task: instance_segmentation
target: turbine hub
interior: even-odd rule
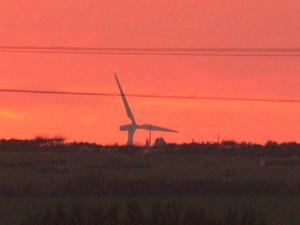
[[[125,131],[132,130],[137,128],[137,125],[133,124],[128,124],[126,125],[121,125],[120,128],[121,131]]]

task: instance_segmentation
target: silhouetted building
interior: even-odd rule
[[[159,138],[157,138],[154,143],[154,147],[162,147],[168,144],[167,143],[162,137]]]

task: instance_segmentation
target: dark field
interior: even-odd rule
[[[123,207],[129,200],[136,199],[145,210],[149,211],[154,203],[158,200],[165,204],[174,202],[188,207],[192,206],[204,208],[218,217],[223,217],[228,209],[238,210],[253,209],[260,215],[264,217],[272,224],[279,224],[296,225],[300,224],[300,167],[297,156],[293,154],[284,156],[276,154],[270,155],[234,154],[226,152],[202,153],[165,153],[159,152],[146,154],[142,153],[123,153],[117,152],[107,153],[91,151],[77,152],[66,152],[30,151],[21,152],[4,151],[0,153],[0,192],[1,202],[0,206],[1,224],[17,224],[28,215],[35,215],[60,203],[69,211],[73,204],[81,204],[86,207],[99,206],[107,207],[117,204]]]

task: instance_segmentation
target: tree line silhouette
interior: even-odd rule
[[[151,147],[152,153],[184,154],[195,154],[199,153],[208,154],[245,154],[255,156],[266,156],[270,155],[283,156],[300,156],[300,143],[293,142],[279,143],[273,141],[269,141],[264,144],[260,144],[245,142],[238,143],[234,141],[225,141],[221,143],[214,143],[208,142],[194,143],[196,142],[179,144],[172,143],[155,146],[155,145]],[[95,143],[81,142],[75,142],[67,143],[63,137],[56,137],[52,138],[42,137],[37,137],[37,138],[25,140],[17,139],[0,139],[0,151],[12,151],[16,152],[35,151],[64,152],[92,151],[97,152],[103,152],[136,153],[144,152],[145,148],[144,146],[122,146],[117,144],[113,145],[100,145]]]

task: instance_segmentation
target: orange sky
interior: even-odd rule
[[[97,0],[50,0],[1,0],[0,17],[0,45],[55,46],[140,47],[259,48],[299,48],[300,32],[300,0],[250,0],[211,0],[207,1],[195,0],[176,1],[172,0],[154,0],[150,1],[130,0],[101,1]],[[0,53],[0,88],[16,88],[110,92],[118,92],[112,73],[117,72],[126,93],[192,95],[230,97],[251,97],[300,99],[300,58],[224,57],[148,56],[24,54]],[[261,142],[271,139],[279,141],[300,141],[300,104],[287,104],[236,102],[222,102],[145,99],[128,98],[138,123],[151,123],[180,130],[179,134],[163,134],[168,141],[184,142],[209,140],[214,141],[220,133],[221,138]],[[119,125],[129,122],[127,118],[120,98],[110,97],[103,97],[27,95],[0,93],[0,137],[30,138],[39,135],[64,135],[69,141],[76,140],[94,141],[100,143],[126,142],[126,133],[119,132]],[[136,135],[138,142],[143,143],[147,135],[146,131],[138,131]]]

